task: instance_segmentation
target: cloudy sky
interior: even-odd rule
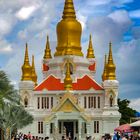
[[[96,80],[101,84],[101,76],[103,68],[103,62],[104,54],[108,52],[108,44],[111,40],[113,44],[113,49],[114,61],[116,65],[117,69],[117,78],[120,83],[119,96],[123,99],[127,98],[127,99],[131,100],[131,106],[140,111],[140,6],[139,8],[140,2],[139,0],[74,0],[77,15],[77,19],[82,23],[83,30],[82,39],[82,45],[83,51],[86,55],[86,51],[88,44],[89,34],[91,33],[93,37],[93,42],[95,51],[95,55],[97,60],[97,71]],[[23,63],[25,44],[27,41],[29,45],[29,49],[30,59],[32,54],[36,55],[35,56],[35,61],[38,77],[40,82],[42,78],[41,69],[41,63],[45,47],[46,37],[47,33],[50,37],[51,48],[54,53],[56,42],[56,26],[57,22],[61,19],[62,12],[63,10],[64,0],[0,0],[0,68],[5,71],[6,71],[13,84],[17,87],[21,77],[21,67]]]

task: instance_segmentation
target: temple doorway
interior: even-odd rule
[[[73,140],[74,136],[74,123],[72,122],[64,122],[64,126],[66,130],[66,136],[72,138]]]

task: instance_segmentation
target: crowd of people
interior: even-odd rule
[[[117,131],[114,135],[114,136],[109,135],[111,134],[106,134],[103,136],[102,136],[101,140],[140,140],[140,135],[134,133],[133,135],[133,133],[131,134],[124,133],[122,134],[118,132]],[[49,140],[49,137],[45,137],[44,139],[44,137],[32,136],[30,132],[27,134],[19,133],[12,136],[12,140]],[[61,140],[77,140],[76,136],[74,139],[68,138],[64,138],[66,137],[62,136]],[[95,140],[95,138],[92,138],[90,135],[88,138],[87,136],[85,140]]]
[[[28,134],[18,133],[12,136],[12,140],[47,140],[50,138],[48,137],[44,137],[46,138],[36,136],[32,136],[30,132]]]
[[[140,134],[139,136],[137,132],[137,134],[135,133],[122,133],[116,132],[115,131],[114,136],[109,135],[111,134],[107,134],[101,138],[103,139],[101,140],[140,140]]]

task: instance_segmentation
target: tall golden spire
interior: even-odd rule
[[[87,58],[95,58],[94,51],[92,43],[92,35],[90,35],[89,44],[87,52]]]
[[[45,49],[44,55],[44,59],[48,59],[52,58],[51,53],[49,40],[49,36],[47,36],[46,48]]]
[[[72,90],[72,79],[70,75],[70,65],[68,60],[67,59],[66,68],[66,75],[64,81],[64,86],[65,90]]]
[[[104,66],[104,70],[102,76],[102,81],[108,80],[107,79],[107,55],[105,54]]]
[[[21,80],[24,81],[32,81],[31,74],[31,67],[29,62],[28,51],[28,46],[26,42],[25,56],[24,59],[24,63],[22,67],[22,76]]]
[[[31,74],[32,80],[35,84],[36,87],[37,84],[37,75],[35,69],[34,59],[34,55],[32,55],[32,73]]]
[[[70,55],[83,56],[81,45],[81,37],[82,29],[81,25],[76,19],[75,11],[73,3],[73,0],[65,0],[65,4],[63,14],[62,19],[57,25],[57,46],[56,50],[55,55],[56,56]],[[70,43],[67,43],[68,42]]]
[[[113,61],[112,50],[112,44],[110,41],[109,46],[109,53],[108,57],[107,70],[107,80],[116,80],[116,72],[115,74],[116,67]]]

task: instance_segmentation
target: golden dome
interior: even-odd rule
[[[107,80],[116,80],[116,72],[115,74],[116,67],[113,61],[112,50],[112,44],[110,41],[109,48],[109,53],[108,57],[107,70]]]
[[[87,58],[95,58],[94,51],[92,43],[92,35],[90,35],[89,44],[87,52]]]
[[[22,76],[21,80],[24,81],[32,81],[31,75],[31,71],[32,69],[29,62],[28,51],[28,46],[26,42],[25,56],[24,59],[24,63],[22,67]]]
[[[81,25],[76,19],[75,11],[74,7],[73,2],[72,0],[65,0],[65,4],[63,14],[62,19],[57,25],[57,46],[55,54],[55,56],[70,55],[84,56],[81,50],[81,37],[82,29]]]

